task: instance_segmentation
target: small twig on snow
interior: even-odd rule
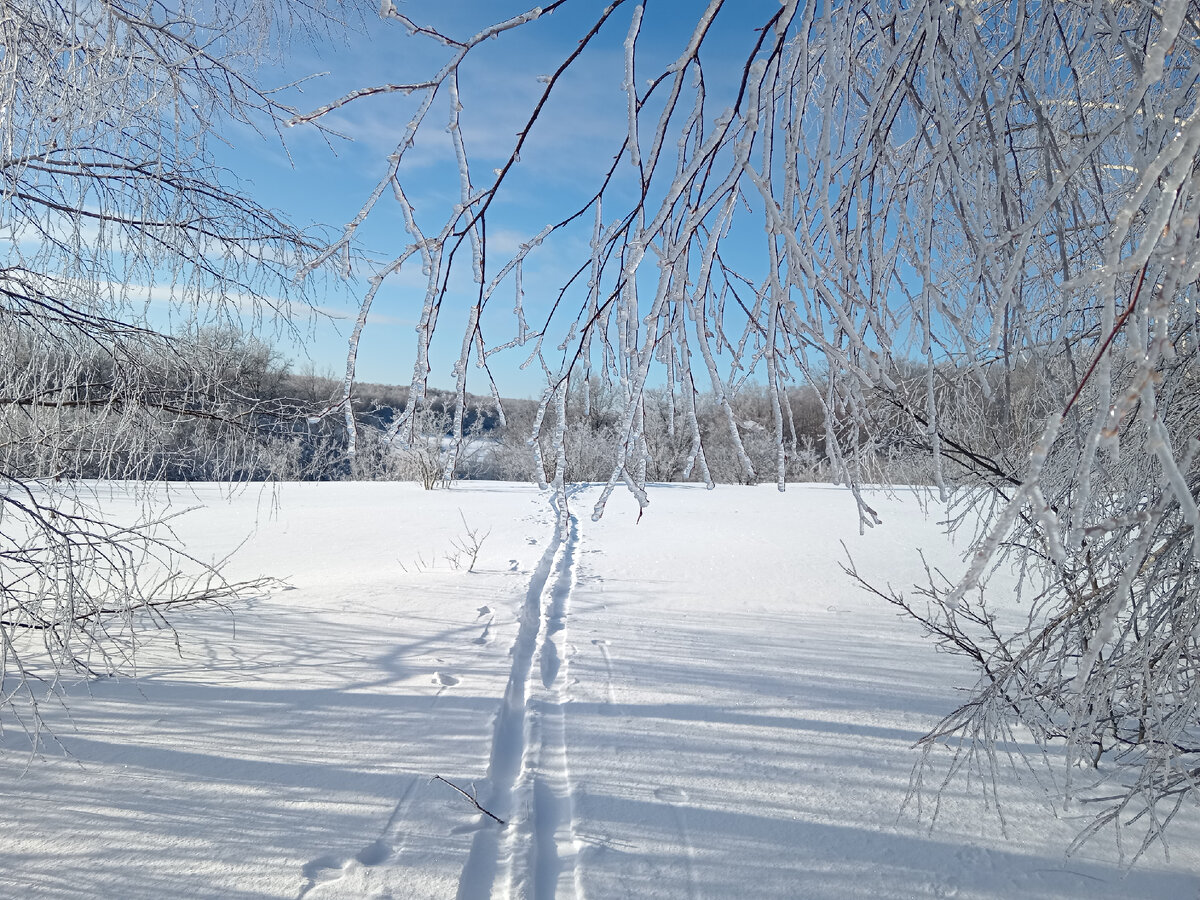
[[[473,791],[469,793],[461,787],[453,782],[439,775],[434,775],[433,780],[444,782],[457,791],[470,801],[475,808],[498,823],[503,826],[507,825],[506,821],[500,818],[482,806],[478,801]]]

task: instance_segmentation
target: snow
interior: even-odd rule
[[[1107,836],[1064,856],[1083,821],[1048,806],[1037,784],[1006,775],[1000,784],[1006,830],[976,784],[950,783],[931,829],[932,795],[907,802],[916,742],[972,681],[964,662],[932,651],[915,627],[851,583],[838,566],[844,541],[862,575],[902,586],[920,577],[916,546],[952,573],[964,565],[911,495],[870,497],[885,523],[860,537],[853,498],[830,486],[730,487],[654,486],[640,523],[636,501],[617,494],[600,522],[589,520],[596,487],[571,495],[569,526],[559,533],[549,495],[529,486],[482,483],[429,492],[408,484],[292,484],[225,497],[215,486],[176,494],[176,505],[204,507],[177,520],[176,529],[200,557],[219,559],[245,541],[226,568],[231,579],[275,574],[289,586],[224,609],[176,612],[181,654],[168,631],[146,640],[137,679],[78,680],[63,687],[67,703],[43,708],[60,742],[31,760],[18,730],[7,729],[0,765],[8,793],[0,826],[0,897],[45,898],[644,898],[1181,898],[1200,894],[1200,819],[1191,808],[1176,822],[1169,861],[1156,849],[1127,872]],[[449,560],[465,522],[488,535],[473,573]],[[508,825],[498,825],[435,774],[463,788]]]

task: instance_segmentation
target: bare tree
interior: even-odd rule
[[[766,473],[783,487],[791,438],[789,384],[821,385],[826,452],[835,475],[853,490],[864,527],[879,520],[859,486],[874,476],[869,443],[885,424],[892,442],[925,448],[939,493],[957,505],[959,531],[978,527],[964,574],[925,587],[929,608],[896,598],[981,670],[975,694],[928,739],[957,742],[964,759],[991,764],[997,744],[1022,724],[1044,745],[1065,744],[1068,770],[1082,757],[1107,786],[1067,779],[1066,790],[1098,803],[1097,823],[1135,821],[1154,840],[1200,778],[1197,456],[1200,440],[1196,347],[1200,142],[1197,4],[914,2],[737,4],[711,0],[691,22],[651,2],[615,0],[582,25],[543,77],[523,125],[504,152],[468,145],[466,123],[490,111],[470,102],[483,42],[538,28],[567,1],[558,0],[464,35],[438,30],[385,1],[381,13],[402,39],[440,44],[445,62],[419,81],[365,87],[292,120],[309,124],[350,103],[407,102],[409,125],[359,214],[312,265],[353,247],[357,229],[383,204],[396,203],[409,235],[404,250],[376,270],[361,306],[360,329],[381,282],[416,264],[427,279],[409,410],[391,429],[398,440],[412,429],[428,375],[429,344],[456,275],[463,268],[475,291],[456,375],[461,396],[473,365],[490,381],[491,354],[509,349],[543,368],[548,383],[532,428],[556,446],[555,482],[563,489],[568,390],[598,375],[619,384],[622,397],[608,490],[622,483],[645,505],[645,397],[652,371],[682,399],[667,415],[691,438],[684,468],[712,481],[695,403],[703,390],[713,394],[746,480]],[[584,58],[602,66],[597,47],[621,45],[611,85],[625,92],[627,115],[612,136],[612,165],[597,172],[586,197],[500,259],[488,244],[488,226],[528,153],[554,129],[542,113]],[[417,217],[404,160],[417,140],[447,122],[460,195],[437,215]],[[545,317],[528,321],[522,275],[539,253],[571,258],[570,234],[590,223],[590,239]],[[765,381],[771,410],[769,474],[751,461],[732,399],[748,377]],[[1000,631],[987,587],[990,572],[1013,566],[1020,572],[1023,620]],[[513,302],[512,336],[484,342],[489,306]],[[651,55],[643,34],[674,30],[666,65],[660,37]],[[1002,447],[980,425],[985,416],[1004,424]],[[738,268],[752,239],[764,264]],[[353,353],[343,393],[352,390]]]
[[[289,314],[291,274],[312,241],[273,213],[249,200],[214,163],[207,142],[216,126],[270,130],[286,111],[249,76],[276,36],[282,4],[259,0],[215,4],[12,0],[0,6],[0,495],[0,702],[37,739],[39,684],[53,689],[63,669],[106,674],[130,664],[140,628],[166,626],[165,611],[174,604],[231,595],[215,570],[183,553],[147,490],[126,514],[105,514],[84,476],[147,483],[181,462],[166,440],[188,422],[238,438],[253,433],[254,398],[244,395],[247,355],[178,337],[179,323],[217,324],[233,335],[245,319]],[[246,462],[254,443],[230,441]],[[222,478],[239,462],[205,471]]]

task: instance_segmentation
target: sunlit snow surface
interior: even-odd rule
[[[904,805],[918,740],[972,680],[963,662],[931,650],[914,626],[851,584],[839,568],[843,539],[864,576],[903,587],[920,576],[916,547],[956,572],[956,554],[911,496],[875,497],[885,525],[860,538],[850,495],[828,486],[728,488],[657,487],[639,524],[634,501],[617,493],[603,521],[589,521],[594,488],[570,498],[571,526],[560,534],[547,496],[530,487],[482,484],[429,492],[404,484],[305,484],[244,491],[230,501],[206,486],[176,494],[175,504],[205,507],[179,520],[177,530],[201,557],[221,556],[246,539],[226,570],[231,579],[276,575],[292,587],[221,610],[177,612],[183,657],[166,631],[146,641],[138,679],[77,681],[65,688],[68,709],[44,708],[59,740],[33,761],[18,730],[5,731],[0,898],[592,898],[1196,898],[1200,893],[1200,817],[1190,808],[1176,824],[1169,862],[1154,850],[1127,874],[1110,840],[1096,840],[1071,858],[1063,852],[1082,823],[1053,813],[1032,781],[1001,783],[1008,837],[975,784],[951,783],[931,831],[929,798]],[[487,536],[473,573],[447,559],[464,537],[464,521]],[[509,824],[501,828],[435,774],[462,787]]]

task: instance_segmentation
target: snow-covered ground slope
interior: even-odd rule
[[[851,584],[838,567],[844,540],[863,575],[902,586],[918,577],[917,546],[953,570],[955,553],[912,498],[876,498],[886,524],[860,538],[849,495],[828,486],[729,488],[657,487],[639,524],[632,500],[617,494],[600,523],[589,521],[594,489],[572,496],[570,527],[560,533],[547,497],[528,486],[480,484],[427,493],[404,483],[283,485],[277,497],[250,489],[230,501],[204,486],[176,501],[205,507],[180,520],[178,531],[201,556],[221,556],[246,539],[226,571],[232,579],[275,574],[291,586],[233,608],[177,612],[182,654],[166,631],[146,642],[138,679],[81,680],[64,688],[68,707],[44,709],[61,742],[32,761],[14,730],[6,732],[0,829],[0,898],[572,898],[1195,898],[1200,896],[1200,819],[1193,810],[1177,823],[1170,861],[1154,850],[1126,874],[1110,841],[1063,856],[1080,822],[1052,814],[1034,784],[1002,783],[1007,836],[974,785],[951,784],[933,830],[905,800],[918,737],[952,706],[971,675],[959,660],[932,652],[913,626]],[[471,573],[462,550],[468,528],[490,532]],[[460,786],[507,824],[501,827],[436,775]]]

